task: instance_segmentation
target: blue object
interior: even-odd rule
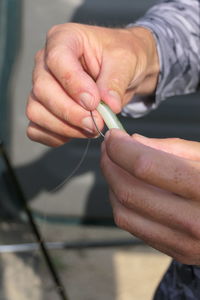
[[[182,264],[175,261],[172,262],[164,276],[154,296],[154,300],[200,300],[200,267],[196,266]]]

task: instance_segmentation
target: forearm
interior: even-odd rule
[[[160,70],[159,80],[156,88],[155,95],[151,95],[147,98],[140,97],[134,99],[134,101],[125,108],[125,113],[130,114],[133,116],[139,116],[156,107],[162,101],[171,96],[191,93],[197,91],[200,81],[200,16],[200,2],[196,0],[187,1],[183,0],[177,0],[169,2],[165,1],[151,8],[144,17],[140,19],[134,24],[129,26],[141,26],[150,30],[153,34],[155,38],[157,46],[159,58]],[[141,111],[137,110],[140,106]]]

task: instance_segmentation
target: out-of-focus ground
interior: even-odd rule
[[[54,250],[50,252],[54,263],[61,277],[68,294],[70,300],[151,300],[155,289],[170,261],[169,257],[145,245],[133,246],[91,249],[73,250]],[[32,252],[16,254],[12,253],[1,254],[0,259],[1,279],[0,300],[55,300],[59,299],[52,281],[40,252],[36,250]],[[109,239],[113,239],[130,238],[128,234],[116,228],[68,226],[59,226],[43,224],[41,228],[46,241],[67,241]],[[17,243],[21,243],[34,241],[33,237],[26,225],[20,224],[9,224],[5,222],[1,224],[0,233],[1,244]]]

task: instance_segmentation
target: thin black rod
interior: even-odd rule
[[[19,183],[11,164],[8,156],[4,147],[3,143],[0,140],[0,153],[2,156],[6,165],[7,170],[11,180],[16,190],[17,195],[22,203],[28,218],[31,227],[45,260],[48,267],[53,280],[56,286],[57,291],[60,296],[61,300],[66,300],[70,299],[67,296],[65,289],[59,276],[52,261],[49,253],[44,242],[41,234],[38,227],[35,222],[30,208],[27,203],[26,198]]]

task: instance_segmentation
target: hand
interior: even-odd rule
[[[188,264],[200,265],[200,143],[178,139],[151,139],[136,135],[130,136],[119,130],[112,130],[106,134],[105,141],[102,147],[102,159],[101,163],[103,172],[110,188],[110,197],[115,221],[118,226],[143,240],[148,244],[166,254],[183,263]]]
[[[121,111],[122,106],[126,104],[137,93],[150,94],[155,90],[159,69],[156,47],[153,36],[147,29],[137,27],[126,29],[114,29],[70,23],[55,26],[48,33],[45,47],[36,54],[35,63],[35,67],[33,73],[33,88],[28,100],[27,111],[27,115],[30,121],[27,132],[30,139],[51,146],[58,146],[66,142],[71,138],[81,138],[98,135],[90,115],[90,110],[94,110],[94,116],[100,131],[103,127],[103,121],[95,109],[101,99],[109,105],[113,111],[117,113]]]

